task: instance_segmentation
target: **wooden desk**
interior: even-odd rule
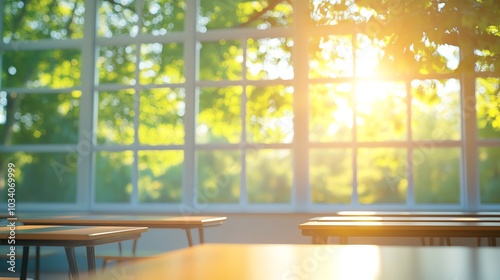
[[[366,222],[370,221],[378,222],[393,222],[397,221],[402,222],[500,222],[500,217],[485,217],[479,216],[475,217],[461,216],[415,216],[411,215],[391,216],[360,216],[356,215],[354,216],[321,216],[310,218],[309,221],[333,222],[348,221],[364,221]]]
[[[144,226],[148,228],[181,229],[185,230],[189,246],[193,246],[191,231],[193,229],[198,229],[199,235],[199,242],[204,244],[204,228],[221,225],[228,218],[216,216],[172,216],[150,215],[118,215],[96,214],[71,214],[65,215],[29,214],[25,214],[17,217],[19,221],[26,225],[63,225],[86,226],[135,226],[139,227]]]
[[[65,248],[71,274],[74,279],[78,279],[78,267],[74,248],[78,246],[86,246],[87,260],[88,269],[91,273],[95,272],[95,253],[94,246],[104,244],[139,238],[142,233],[147,231],[147,227],[88,227],[66,226],[25,226],[15,226],[15,246],[23,246],[23,256],[29,256],[29,246],[61,246]],[[10,246],[14,245],[8,243],[11,232],[10,228],[0,228],[0,245]],[[26,279],[28,258],[23,258],[21,266],[21,279]]]
[[[480,212],[458,211],[400,211],[338,211],[340,212],[335,212],[328,216],[365,216],[388,217],[500,217],[500,212]]]
[[[461,237],[488,238],[489,246],[496,246],[496,238],[500,236],[500,222],[459,222],[451,221],[443,222],[399,221],[311,221],[298,225],[303,235],[312,237],[312,242],[316,244],[321,243],[327,243],[329,236],[335,236],[340,237],[341,243],[346,243],[347,237],[437,237],[446,238]]]
[[[86,214],[76,213],[78,214],[59,215],[37,214],[26,214],[18,216],[18,220],[26,225],[62,225],[85,226],[130,226],[139,227],[144,226],[150,228],[177,229],[181,229],[185,231],[187,237],[188,245],[193,246],[191,230],[198,230],[200,244],[204,244],[204,229],[208,227],[218,226],[223,224],[227,217],[215,216],[175,216],[153,215],[120,215],[98,214]],[[119,242],[119,254],[107,254],[98,256],[103,259],[103,269],[105,269],[108,261],[117,260],[124,260],[139,257],[136,253],[137,239],[134,240],[131,256],[123,253]]]
[[[497,280],[500,273],[498,262],[500,252],[497,248],[483,247],[438,247],[351,245],[323,245],[219,244],[206,244],[163,254],[152,259],[138,261],[117,266],[103,273],[98,274],[99,280],[120,279],[165,279],[188,280],[257,280],[298,279],[321,280],[327,279],[344,280],[362,279],[381,280],[463,279],[486,280]]]
[[[435,215],[437,212],[418,212],[410,214],[409,212],[397,212],[393,215],[388,214],[363,216],[361,215],[346,215],[324,216],[314,217],[308,220],[310,221],[329,222],[353,221],[368,222],[366,221],[381,222],[500,222],[500,218],[491,213],[493,215],[481,215],[477,212],[473,215],[462,214],[465,212],[447,212],[443,216]],[[442,244],[444,239],[448,245],[452,245],[449,237],[439,239]],[[421,237],[421,244],[426,245],[425,237]],[[477,245],[481,246],[481,238],[477,238]],[[433,238],[429,238],[429,244],[433,246]]]

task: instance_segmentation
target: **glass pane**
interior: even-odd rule
[[[293,177],[292,166],[292,158],[291,151],[287,150],[251,150],[247,152],[246,163],[246,183],[249,203],[289,203],[291,200],[291,193]]]
[[[352,86],[349,84],[319,84],[315,85],[311,85],[309,89],[310,116],[309,129],[310,133],[309,138],[311,142],[321,142],[348,141],[352,139],[353,120],[354,120],[352,105]]]
[[[415,193],[415,199],[417,203],[452,203],[456,204],[460,203],[461,181],[460,152],[460,148],[444,148],[422,147],[413,151],[413,168],[414,172],[413,176]]]
[[[247,116],[246,120],[247,124],[247,141],[255,143],[291,143],[294,135],[293,126],[293,87],[274,86],[272,87],[247,87]]]
[[[243,50],[242,50],[240,41],[231,41],[221,40],[217,42],[204,42],[200,44],[200,60],[199,65],[200,69],[199,74],[200,80],[241,80],[242,76]]]
[[[309,44],[309,78],[326,78],[349,77],[353,76],[353,62],[352,39],[352,35],[347,35],[343,36],[339,35],[331,35],[325,37],[311,38]]]
[[[135,46],[101,46],[99,52],[99,57],[96,64],[99,74],[99,83],[114,83],[132,85],[136,83],[135,77],[136,59]]]
[[[76,143],[78,140],[78,119],[80,111],[80,100],[81,92],[75,91],[70,94],[10,94],[0,91],[0,141],[0,145],[17,144],[61,144]]]
[[[155,43],[153,44],[145,44],[141,45],[141,61],[139,65],[140,71],[140,84],[149,84],[153,83],[157,84],[176,83],[181,83],[185,82],[184,69],[184,55],[183,44],[174,43],[164,44]]]
[[[477,49],[474,51],[476,60],[475,65],[475,72],[493,72],[500,70],[500,63],[497,58],[498,54],[493,47],[489,49]],[[496,37],[497,35],[492,34],[489,36]],[[494,28],[498,31],[498,26]],[[489,43],[486,39],[485,44]]]
[[[47,51],[7,51],[3,52],[2,60],[2,87],[20,87],[35,88],[39,87],[66,88],[80,85],[81,53],[76,50],[51,50]]]
[[[406,121],[407,117],[406,92],[405,84],[401,82],[358,82],[356,89],[356,108],[357,112],[356,121],[359,141],[365,141],[369,142],[378,141],[403,140],[406,139],[407,127]]]
[[[476,100],[477,118],[478,136],[482,139],[491,139],[493,138],[500,139],[500,78],[478,78],[476,81]],[[466,104],[466,106],[471,106],[470,104]]]
[[[9,154],[0,153],[0,202],[6,202],[8,198],[8,164],[11,163],[15,165],[14,169],[15,189],[15,198],[18,203],[76,203],[77,172],[78,157],[77,153],[57,153],[53,152],[43,153],[32,153],[18,152]]]
[[[184,144],[185,131],[183,118],[185,113],[185,90],[182,88],[159,88],[141,92],[140,102],[139,129],[139,141],[143,144],[151,145],[172,144]]]
[[[183,151],[138,151],[139,161],[138,165],[139,175],[138,187],[139,191],[139,202],[181,202],[182,196],[182,187],[183,167],[184,155]]]
[[[416,140],[459,140],[461,137],[461,121],[460,84],[459,80],[453,79],[444,81],[432,80],[414,80],[411,82],[412,90],[412,138]]]
[[[197,31],[204,32],[211,29],[239,28],[246,27],[251,27],[259,29],[267,29],[273,27],[290,26],[292,18],[292,6],[290,1],[282,0],[275,1],[271,0],[247,1],[249,0],[220,0],[216,1],[210,0],[200,0],[201,6],[200,13],[197,19]]]
[[[481,202],[486,204],[491,203],[500,203],[500,147],[494,147],[490,148],[479,148],[479,172],[480,192],[480,196]]]
[[[97,33],[99,37],[111,37],[121,35],[137,36],[138,32],[138,21],[139,17],[137,13],[137,6],[135,0],[123,0],[119,1],[100,1],[100,5],[98,11],[97,28]]]
[[[133,151],[125,151],[123,152],[96,152],[95,179],[95,201],[98,203],[130,202],[133,187],[132,185]]]
[[[97,137],[97,144],[130,144],[134,142],[134,119],[135,112],[134,105],[134,90],[123,90],[116,92],[101,92],[97,95],[99,99],[98,104]]]
[[[377,76],[383,73],[379,72],[380,67],[379,62],[379,58],[383,56],[383,50],[385,43],[381,40],[375,39],[371,39],[367,36],[363,34],[358,34],[356,42],[356,66],[355,73],[357,77],[362,77]]]
[[[179,0],[144,0],[142,14],[143,18],[142,27],[142,33],[151,34],[157,36],[162,36],[174,32],[179,32],[184,30],[185,13],[186,5],[185,1]]]
[[[361,148],[358,150],[357,161],[358,168],[357,171],[357,187],[359,198],[359,202],[363,204],[390,203],[405,203],[408,183],[407,174],[407,154],[405,149],[391,148]]]
[[[196,127],[196,143],[239,143],[241,140],[242,125],[241,114],[241,101],[242,87],[227,87],[225,88],[204,88],[200,89],[198,104],[198,115]]]
[[[291,39],[283,38],[265,38],[255,40],[250,38],[247,42],[247,59],[246,63],[247,71],[247,78],[253,80],[270,80],[281,79],[288,80],[293,79],[293,69],[291,55],[291,49],[293,45],[293,41]]]
[[[8,0],[4,1],[3,26],[3,42],[8,43],[14,40],[64,39],[83,37],[84,11],[84,0],[56,0],[34,1],[20,1]]]
[[[352,149],[315,149],[310,151],[310,164],[309,173],[311,189],[312,203],[318,203],[343,204],[350,204],[352,196],[352,170]]]
[[[241,151],[196,151],[197,187],[197,191],[198,203],[236,203],[239,201],[241,180]]]

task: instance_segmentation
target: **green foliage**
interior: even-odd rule
[[[3,23],[3,35],[4,41],[19,40],[61,39],[76,38],[83,38],[83,28],[84,0],[4,0]]]
[[[239,202],[241,173],[241,151],[197,151],[197,163],[196,167],[197,173],[197,179],[198,203],[235,203]]]
[[[96,153],[95,180],[95,202],[128,203],[131,201],[132,185],[132,174],[133,154],[130,150],[123,152],[100,152]]]
[[[351,203],[353,190],[352,173],[352,150],[342,149],[312,149],[309,154],[310,166],[309,170],[311,186],[311,199],[313,203],[336,204],[347,204]]]
[[[15,197],[16,201],[39,203],[75,203],[77,199],[76,194],[76,190],[77,174],[76,169],[78,162],[78,155],[75,153],[36,153],[19,152],[15,153],[0,153],[0,158],[5,159],[5,167],[9,162],[15,165],[14,171],[15,179]],[[0,201],[7,201],[7,191],[0,192]],[[7,176],[5,176],[5,182],[7,182]]]
[[[139,164],[138,162],[139,175],[138,187],[139,193],[139,202],[145,203],[154,202],[164,203],[181,202],[182,194],[182,188],[183,164],[184,157],[182,151],[139,151]]]

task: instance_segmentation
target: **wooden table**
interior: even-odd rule
[[[364,216],[387,217],[500,217],[500,212],[480,211],[473,212],[467,211],[404,211],[339,211],[331,214],[328,216]]]
[[[318,245],[226,244],[206,244],[162,254],[158,257],[117,266],[98,275],[98,279],[106,280],[113,279],[165,279],[188,280],[255,280],[296,279],[322,280],[326,279],[345,280],[361,279],[366,280],[413,280],[432,279],[449,280],[456,279],[497,280],[500,274],[498,262],[500,258],[500,249],[488,247],[434,247],[355,245]]]
[[[353,221],[358,221],[365,222],[369,221],[380,222],[500,222],[500,216],[497,216],[498,212],[485,212],[490,215],[480,214],[484,212],[389,212],[373,212],[381,215],[370,215],[364,216],[359,214],[364,212],[354,212],[357,214],[347,215],[321,216],[310,218],[309,221],[328,222]],[[439,239],[442,244],[444,239],[448,245],[451,245],[449,236]],[[422,245],[426,245],[425,237],[421,237],[421,241]],[[477,245],[481,246],[481,238],[477,238]],[[429,238],[429,244],[433,246],[433,238]],[[438,215],[439,213],[443,215]]]
[[[25,214],[18,216],[18,220],[26,225],[64,225],[87,226],[144,226],[149,228],[180,229],[185,230],[189,246],[193,246],[191,231],[193,229],[197,229],[199,233],[199,242],[204,244],[204,228],[222,225],[225,220],[226,222],[227,217],[215,216],[179,216],[145,215],[120,215],[98,214],[75,214],[61,215],[39,214]]]
[[[204,244],[204,228],[222,225],[226,221],[227,217],[219,216],[176,216],[154,215],[140,215],[134,214],[126,215],[122,214],[120,215],[98,214],[79,213],[63,215],[37,214],[25,214],[18,216],[18,220],[26,225],[62,225],[85,226],[130,226],[139,227],[144,226],[150,228],[175,229],[181,229],[185,231],[187,237],[188,245],[193,246],[191,230],[198,230],[200,244]],[[102,268],[105,269],[108,262],[116,260],[118,261],[131,259],[139,257],[136,253],[137,239],[134,239],[131,255],[127,255],[122,252],[121,242],[119,244],[119,251],[118,255],[110,253],[100,254],[99,258],[103,259],[103,264]],[[37,255],[40,249],[37,246]],[[39,257],[35,259],[39,262]]]
[[[141,234],[147,231],[147,227],[105,227],[101,226],[97,227],[81,226],[43,226],[25,225],[23,226],[15,226],[14,233],[15,233],[15,246],[23,246],[23,256],[29,256],[29,246],[60,246],[64,247],[67,256],[71,274],[74,279],[78,279],[79,273],[75,253],[75,247],[82,246],[86,246],[88,269],[92,275],[95,271],[95,251],[94,246],[104,244],[139,238]],[[8,227],[0,228],[0,245],[11,246],[14,244],[9,243],[9,236],[12,236],[12,230]],[[21,266],[21,279],[26,279],[28,258],[23,258]]]
[[[321,216],[310,218],[309,221],[331,222],[346,221],[362,221],[367,222],[371,221],[378,222],[394,222],[398,221],[403,222],[469,222],[500,222],[500,217],[475,217],[453,216],[414,216],[410,215],[396,216],[360,216],[357,215],[353,216]]]
[[[433,221],[355,221],[311,221],[298,225],[303,235],[312,237],[312,242],[316,244],[321,243],[327,243],[329,236],[335,236],[340,237],[340,242],[345,244],[348,237],[437,237],[449,239],[455,237],[464,237],[487,238],[490,246],[496,246],[496,238],[500,236],[500,222],[467,222],[447,221],[445,222]]]

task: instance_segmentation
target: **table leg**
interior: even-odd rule
[[[185,228],[186,236],[187,234],[188,243],[189,247],[192,247],[193,245],[191,234],[191,232],[189,228]]]
[[[138,239],[136,239],[138,238],[134,239],[132,249],[132,254],[135,255],[136,253],[137,243]]]
[[[425,237],[421,237],[421,244],[422,246],[426,246],[426,244]]]
[[[40,246],[36,246],[35,266],[35,274],[34,278],[35,280],[39,280],[40,262]]]
[[[87,264],[89,273],[94,276],[95,274],[96,263],[95,260],[95,250],[94,246],[88,246],[86,247],[87,259]]]
[[[203,244],[204,242],[204,232],[203,227],[201,227],[198,229],[199,233],[199,238],[200,244]]]
[[[26,279],[27,277],[27,271],[29,256],[29,246],[23,246],[23,251],[22,255],[21,268],[20,279]]]
[[[67,257],[70,270],[70,272],[72,280],[77,280],[79,277],[78,266],[75,253],[74,247],[65,247],[65,250]]]
[[[340,236],[339,239],[339,243],[343,245],[347,244],[348,242],[348,237],[346,236]],[[325,244],[328,242],[323,243]],[[328,238],[327,236],[326,238]]]
[[[489,246],[491,246],[495,247],[496,245],[496,237],[489,237],[488,240]]]

